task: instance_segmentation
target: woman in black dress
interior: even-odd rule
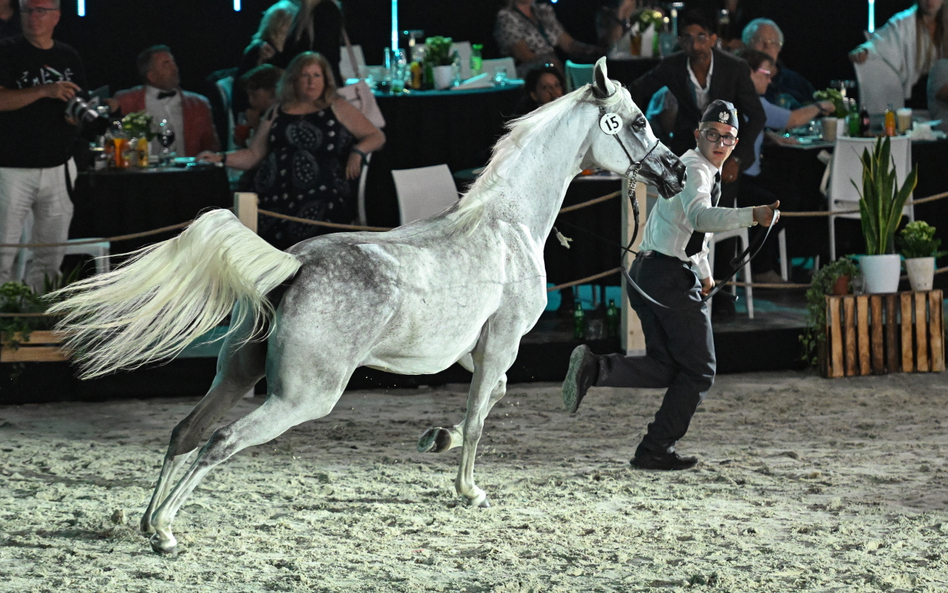
[[[228,153],[203,153],[200,158],[242,170],[260,167],[254,179],[260,208],[301,218],[352,225],[358,214],[353,181],[358,179],[367,154],[384,146],[385,135],[367,120],[359,110],[337,95],[335,81],[323,56],[313,52],[303,52],[291,62],[277,87],[277,103],[265,117],[248,148]],[[285,249],[304,239],[327,232],[326,227],[293,222],[262,215],[258,222],[259,235],[278,248]]]

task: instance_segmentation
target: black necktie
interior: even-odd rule
[[[690,257],[700,252],[703,246],[706,233],[694,230],[685,248],[685,253]],[[716,173],[715,177],[715,181],[710,195],[712,207],[717,207],[721,195],[720,186],[721,173]]]
[[[159,100],[168,98],[173,97],[177,94],[177,90],[173,90],[169,91],[160,91],[157,96]]]

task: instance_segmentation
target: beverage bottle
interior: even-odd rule
[[[574,313],[573,317],[574,325],[574,339],[582,340],[585,336],[586,330],[586,320],[585,315],[580,302],[577,298],[574,303]]]
[[[423,70],[421,64],[417,61],[413,61],[410,66],[411,76],[411,89],[420,90],[423,88]]]
[[[884,114],[884,130],[886,136],[896,136],[896,115],[894,110],[892,104],[889,104]]]
[[[619,311],[615,304],[614,300],[610,298],[606,313],[606,325],[607,337],[611,338],[618,336],[619,330]]]
[[[869,135],[870,130],[870,126],[871,120],[867,109],[864,104],[860,111],[860,136],[865,137]]]
[[[860,113],[857,107],[854,99],[849,99],[849,112],[847,116],[847,121],[848,135],[851,137],[859,137],[861,134],[861,124]]]
[[[470,62],[472,76],[476,76],[482,73],[482,56],[483,44],[473,44],[472,47]]]

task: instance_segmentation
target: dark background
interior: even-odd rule
[[[86,0],[86,17],[77,17],[74,0],[62,0],[62,18],[55,37],[74,46],[85,61],[91,87],[110,85],[112,92],[138,84],[134,63],[136,55],[146,46],[161,43],[171,46],[181,70],[183,88],[200,92],[204,78],[215,70],[235,66],[258,24],[261,12],[273,2],[269,0],[243,0],[241,12],[233,12],[233,0],[155,0],[140,2],[125,0]],[[867,0],[743,0],[749,11],[770,17],[781,26],[787,39],[781,56],[790,68],[799,71],[818,88],[825,88],[832,79],[854,79],[854,74],[845,54],[862,40],[868,17]],[[426,35],[442,35],[484,44],[485,58],[498,57],[493,35],[494,15],[502,3],[498,0],[401,0],[399,4],[399,29],[423,29]],[[379,64],[390,35],[390,3],[386,0],[342,0],[352,43],[362,44],[368,64]],[[594,13],[598,0],[559,0],[555,7],[562,23],[573,36],[584,41],[594,41]],[[914,4],[909,0],[876,0],[876,22],[879,27],[893,14]]]

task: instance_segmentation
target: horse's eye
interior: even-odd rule
[[[631,125],[633,129],[637,132],[642,131],[646,126],[647,122],[645,118],[640,116],[640,117],[633,121]]]

